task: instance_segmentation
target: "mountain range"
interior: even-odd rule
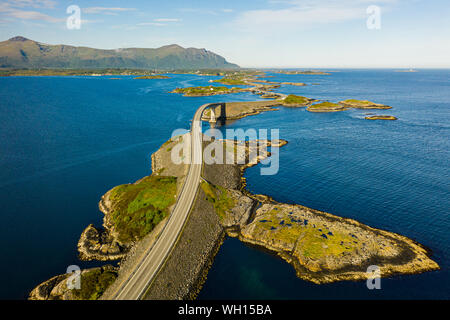
[[[72,68],[76,69],[89,68],[116,68],[139,69],[162,69],[166,70],[183,69],[226,69],[239,68],[239,66],[228,62],[221,56],[205,49],[185,48],[175,44],[165,46],[158,48],[128,48],[109,50],[63,45],[48,45],[19,36],[0,42],[0,68],[25,68],[29,69],[44,68]]]

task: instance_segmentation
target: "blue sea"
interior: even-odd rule
[[[335,113],[310,113],[301,108],[285,108],[232,122],[226,128],[278,128],[281,138],[290,142],[280,150],[280,170],[275,176],[261,176],[259,166],[248,169],[246,175],[250,191],[269,195],[281,202],[296,203],[342,216],[353,218],[371,226],[403,234],[427,246],[442,269],[434,272],[381,279],[382,290],[368,290],[364,282],[343,282],[326,285],[317,285],[298,279],[292,267],[274,255],[246,245],[235,239],[225,239],[198,299],[450,299],[450,70],[420,70],[414,73],[396,72],[392,70],[336,70],[331,75],[287,75],[268,73],[273,81],[306,82],[306,87],[283,86],[276,91],[336,102],[347,98],[366,99],[393,106],[391,110],[351,110]],[[135,80],[129,76],[120,76],[118,81],[107,77],[0,77],[0,275],[0,299],[24,299],[33,287],[52,276],[66,272],[68,265],[95,266],[98,262],[80,262],[76,248],[80,233],[90,222],[101,226],[102,214],[98,209],[98,201],[105,192],[116,185],[133,182],[151,173],[150,157],[177,127],[188,129],[195,110],[205,102],[258,100],[258,96],[246,93],[221,96],[190,98],[168,92],[175,88],[210,84],[207,80],[219,78],[190,75],[172,75],[170,80]],[[397,121],[364,121],[365,113],[396,115]]]

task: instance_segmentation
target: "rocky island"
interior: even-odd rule
[[[220,83],[226,85],[248,85],[248,83],[240,76],[238,77],[225,77],[221,79],[216,80],[212,80],[212,82],[215,82]]]
[[[78,289],[72,289],[68,287],[68,283],[75,285],[69,278],[71,274],[65,274],[56,276],[44,282],[31,291],[29,299],[32,300],[96,300],[101,297],[105,291],[117,278],[117,268],[107,265],[106,266],[82,270],[80,274],[80,281],[81,287]]]
[[[361,109],[390,109],[393,107],[365,100],[347,99],[349,100],[346,100],[336,103],[326,101],[308,106],[307,110],[311,112],[333,112],[344,111],[350,108]]]
[[[392,107],[387,105],[376,103],[366,100],[346,99],[348,100],[340,101],[339,103],[347,108],[368,109],[391,109]]]
[[[225,158],[227,152],[231,152],[230,145],[246,147],[242,156],[246,158],[245,165],[205,165],[204,175],[207,182],[202,183],[202,190],[213,205],[221,224],[229,236],[237,237],[242,241],[271,250],[296,268],[298,277],[316,283],[326,283],[344,280],[367,280],[367,266],[376,265],[380,268],[382,277],[398,274],[418,273],[439,269],[438,265],[429,258],[429,251],[418,243],[401,235],[373,228],[351,219],[343,218],[299,205],[278,203],[266,195],[255,195],[245,190],[246,182],[242,175],[244,170],[270,155],[267,151],[269,147],[280,147],[288,143],[282,140],[278,142],[260,141],[256,144],[230,141],[215,141],[223,144]],[[234,182],[229,181],[231,177],[227,175],[227,182],[223,177],[226,171],[232,171],[239,168],[240,175],[234,175]],[[258,156],[251,152],[253,148],[258,148]],[[254,158],[249,157],[253,154]]]
[[[300,70],[289,71],[283,70],[279,70],[274,72],[288,75],[329,75],[332,73],[328,72],[313,70]]]
[[[219,83],[231,86],[237,85],[242,86],[249,86],[247,87],[238,87],[210,86],[204,86],[181,88],[177,88],[170,92],[184,94],[184,96],[191,97],[219,95],[241,92],[250,92],[254,94],[259,95],[263,98],[285,98],[284,94],[272,92],[273,89],[278,89],[281,85],[302,86],[306,86],[306,83],[288,82],[277,82],[258,79],[256,75],[244,73],[235,73],[235,74],[227,76],[223,78],[214,80],[208,80],[212,83]]]
[[[367,280],[367,268],[371,265],[378,265],[383,277],[396,274],[419,273],[439,269],[438,265],[428,257],[428,250],[410,239],[393,233],[372,228],[350,219],[346,219],[298,205],[291,205],[279,203],[272,201],[266,201],[256,210],[254,218],[251,222],[234,226],[232,236],[239,229],[237,235],[240,240],[256,245],[262,246],[275,252],[281,257],[293,265],[297,272],[298,277],[318,284],[346,280]]]
[[[307,111],[314,112],[334,112],[343,111],[347,109],[347,108],[340,104],[338,104],[330,102],[322,102],[320,103],[308,106]]]
[[[283,99],[282,100],[283,106],[288,107],[305,107],[309,106],[314,102],[318,101],[318,100],[296,95],[290,94],[292,95],[289,95]]]
[[[293,82],[281,82],[282,85],[286,85],[297,86],[306,86],[306,84],[305,83]]]
[[[234,87],[231,88],[223,86],[214,86],[200,86],[196,87],[178,88],[174,89],[171,93],[180,93],[187,97],[199,97],[204,96],[221,95],[234,93],[243,92],[245,89]]]
[[[169,79],[170,77],[163,75],[147,75],[145,76],[141,76],[133,78],[136,79],[141,80],[148,79]]]
[[[368,120],[397,120],[397,118],[393,116],[387,115],[375,115],[371,116],[366,116],[365,119]]]

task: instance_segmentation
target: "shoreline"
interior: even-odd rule
[[[174,274],[172,268],[187,269],[179,259],[182,255],[176,255],[177,259],[165,262],[164,266],[148,289],[146,298],[159,299],[195,299],[207,279],[207,275],[226,236],[236,237],[243,242],[270,252],[286,261],[294,267],[299,278],[310,281],[316,284],[351,280],[355,281],[367,279],[367,273],[346,268],[323,274],[323,270],[318,272],[309,270],[299,263],[289,252],[273,246],[264,240],[244,236],[242,231],[245,227],[254,222],[262,205],[268,204],[273,205],[296,206],[310,210],[317,216],[322,216],[335,222],[350,224],[363,229],[375,232],[376,236],[386,236],[406,246],[416,247],[416,254],[421,254],[421,259],[427,259],[431,252],[416,241],[395,233],[371,227],[352,219],[335,216],[331,214],[304,207],[300,205],[285,204],[275,201],[270,196],[255,194],[246,189],[246,179],[244,175],[247,168],[257,165],[259,161],[250,161],[244,165],[233,164],[229,165],[204,165],[204,171],[202,175],[211,184],[224,187],[227,192],[234,192],[238,195],[234,199],[240,203],[247,201],[245,212],[240,212],[237,217],[233,217],[234,213],[227,212],[233,222],[228,225],[219,220],[212,222],[224,230],[204,238],[199,239],[195,232],[186,230],[188,224],[197,224],[208,214],[213,220],[217,218],[217,210],[211,207],[203,209],[200,215],[201,219],[192,223],[194,213],[191,212],[184,230],[180,236],[190,236],[198,240],[199,245],[209,243],[206,247],[200,250],[194,264],[192,259],[186,263],[191,263],[189,272],[184,277],[177,273],[173,284],[178,283],[185,288],[177,294],[172,291],[166,292],[166,295],[162,295],[161,290],[163,284],[167,282],[158,279],[164,278],[164,268],[167,268],[166,274]],[[395,261],[412,260],[403,254],[390,264],[382,265],[388,267],[382,277],[399,274],[416,274],[432,270],[436,270],[440,267],[431,260],[429,267],[414,269],[407,269],[400,267],[405,263],[396,265]],[[122,265],[127,264],[133,264],[133,256],[139,245],[139,241],[131,246],[131,250],[127,253],[127,257],[120,262],[119,276],[124,272]],[[158,154],[165,152],[170,144],[164,144],[152,157],[152,168],[160,171],[161,167],[155,163]],[[160,230],[165,227],[163,221],[148,237],[157,238]],[[199,187],[194,206],[197,206],[199,199],[206,196]],[[285,145],[288,141],[280,141],[275,144],[281,147]],[[179,239],[174,247],[174,251],[182,241]],[[108,288],[102,299],[108,299]],[[34,291],[39,287],[49,282],[47,281],[36,287]],[[272,142],[265,142],[265,146],[270,146]],[[246,158],[249,152],[246,146]],[[266,153],[267,157],[271,153]]]
[[[304,268],[295,261],[289,254],[267,244],[267,243],[243,237],[240,229],[223,227],[228,236],[236,236],[242,241],[269,250],[289,263],[297,270],[297,277],[317,283],[323,283],[347,280],[355,280],[367,279],[367,274],[360,272],[351,272],[346,275],[339,274],[339,269],[334,276],[333,274],[322,277],[325,280],[318,280],[315,278],[306,276],[308,271],[299,272]],[[224,235],[216,239],[212,248],[208,248],[209,252],[204,260],[200,263],[200,268],[191,280],[192,284],[187,294],[177,298],[186,299],[193,299],[197,296],[206,280],[208,272],[221,245],[224,239]],[[237,166],[239,173],[237,185],[240,187],[234,190],[239,190],[243,195],[253,199],[254,203],[258,202],[263,203],[282,204],[275,201],[269,196],[251,194],[246,188],[246,179],[244,176],[245,171],[248,167],[258,164],[255,163],[251,165]],[[340,222],[346,222],[350,221],[360,227],[368,228],[372,231],[378,232],[384,235],[394,236],[395,239],[405,241],[416,246],[420,249],[425,250],[424,254],[427,259],[432,252],[417,242],[404,236],[364,225],[355,220],[335,216],[324,212],[320,212],[321,214],[328,215]],[[276,100],[273,101],[259,102],[268,104],[261,109],[251,109],[251,111],[247,111],[235,118],[229,118],[227,112],[226,120],[239,119],[248,116],[258,114],[265,111],[277,110],[273,104]],[[433,262],[428,269],[404,270],[388,269],[384,276],[399,274],[415,274],[427,271],[440,269],[434,261],[429,260]],[[152,171],[158,175],[161,168],[155,165],[155,155],[162,150],[164,146],[167,148],[166,142],[152,156]],[[257,208],[253,204],[250,215],[255,219]],[[130,248],[130,251],[125,253],[128,258],[128,253],[135,250],[137,244],[133,243]],[[122,270],[122,263],[129,259],[125,258],[119,263]],[[101,199],[100,206],[103,204],[104,198],[109,191]],[[385,105],[383,109],[392,108]],[[237,102],[243,104],[248,104],[248,102]],[[317,213],[320,211],[310,209]],[[117,260],[117,258],[109,259],[111,260]],[[104,217],[107,218],[106,212]],[[300,204],[296,206],[302,207]],[[248,221],[252,220],[248,217]],[[307,105],[300,105],[304,107]],[[99,258],[92,258],[97,260]]]

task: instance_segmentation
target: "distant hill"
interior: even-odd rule
[[[78,47],[66,45],[54,45],[44,44],[18,36],[0,43],[0,68],[115,68],[142,69],[224,69],[239,68],[238,65],[227,62],[223,57],[205,49],[185,48],[175,44],[156,48],[129,48],[110,50],[97,49],[86,47]]]

